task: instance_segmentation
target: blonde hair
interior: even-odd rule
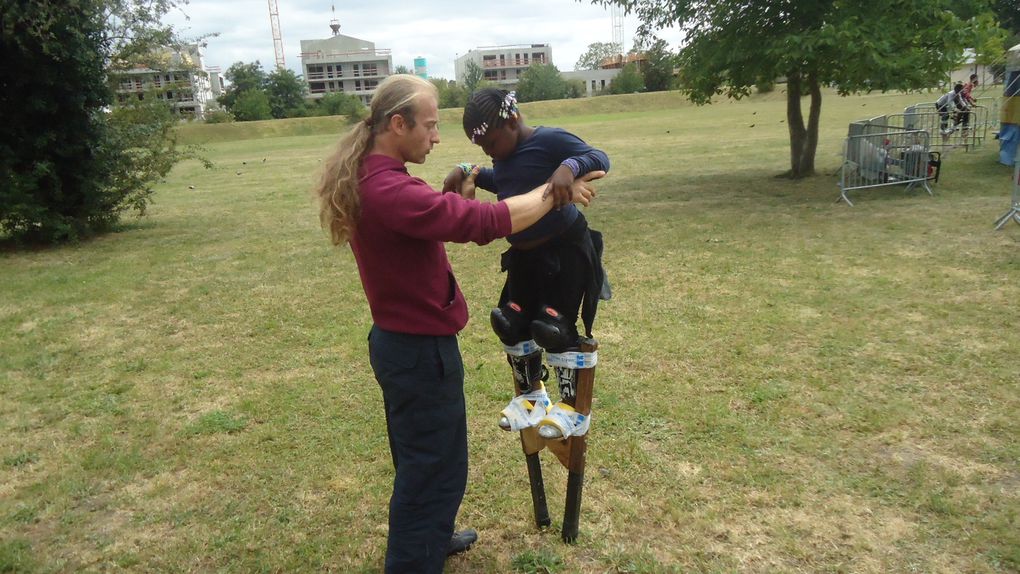
[[[360,199],[358,191],[358,172],[364,157],[371,148],[375,137],[387,130],[390,118],[399,113],[412,128],[415,124],[416,100],[421,93],[436,96],[437,90],[432,83],[417,76],[406,74],[396,74],[388,77],[379,84],[372,99],[368,117],[358,123],[340,139],[336,150],[325,164],[320,182],[315,191],[319,206],[320,223],[324,229],[328,230],[333,244],[339,246],[348,242],[354,233],[360,216]]]

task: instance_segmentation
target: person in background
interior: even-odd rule
[[[954,110],[958,112],[967,110],[967,106],[961,95],[963,88],[963,84],[957,83],[952,90],[941,96],[935,103],[936,109],[940,116],[940,125],[942,136],[947,137],[955,131],[956,126],[960,123],[962,119],[960,115],[956,114],[952,127],[949,126],[949,122]]]
[[[973,91],[979,84],[977,74],[971,74],[969,77],[969,81],[964,85],[961,93],[963,101],[970,107],[976,106],[976,100],[973,96]]]

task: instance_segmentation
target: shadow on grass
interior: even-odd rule
[[[720,173],[708,173],[684,177],[667,173],[616,176],[606,182],[597,202],[606,204],[623,203],[641,205],[695,202],[713,205],[729,203],[742,207],[751,202],[757,207],[773,208],[815,206],[826,206],[841,202],[837,176],[831,175],[832,169],[827,167],[808,177],[794,180],[782,176],[781,172],[766,172],[759,169],[750,169]],[[923,187],[917,186],[909,188],[905,185],[892,185],[883,187],[850,192],[854,202],[887,202],[913,198],[930,199]],[[955,192],[958,186],[932,184],[936,197],[941,190],[951,189]]]
[[[146,217],[135,217],[128,221],[123,221],[112,224],[109,228],[85,237],[81,237],[61,242],[56,242],[27,235],[14,236],[9,233],[0,233],[0,255],[11,255],[21,253],[34,253],[53,252],[70,248],[76,248],[92,244],[105,238],[122,233],[156,228],[158,224]]]

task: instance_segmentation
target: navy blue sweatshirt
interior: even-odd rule
[[[496,194],[499,200],[525,193],[545,183],[565,159],[572,158],[577,161],[581,168],[578,176],[599,170],[608,171],[610,166],[608,156],[602,151],[592,147],[576,136],[560,128],[536,127],[529,138],[519,144],[513,155],[505,160],[493,160],[493,168],[482,168],[476,179],[477,186]],[[573,203],[556,210],[552,210],[537,223],[523,231],[509,236],[508,241],[512,244],[556,236],[566,230],[576,219],[579,212]]]

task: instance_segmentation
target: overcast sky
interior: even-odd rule
[[[426,57],[429,76],[454,79],[454,59],[471,49],[483,46],[515,44],[548,43],[552,48],[553,63],[562,71],[570,71],[590,43],[612,41],[612,25],[609,8],[573,0],[514,0],[503,2],[474,2],[466,0],[427,0],[423,2],[384,0],[333,3],[329,0],[277,0],[286,66],[301,74],[300,40],[330,38],[331,7],[335,5],[335,15],[341,26],[340,33],[373,42],[377,49],[390,49],[394,66],[403,65],[413,69],[414,57]],[[233,63],[259,61],[267,72],[275,67],[274,46],[267,0],[192,0],[187,4],[167,15],[164,21],[174,25],[185,39],[218,32],[218,37],[208,39],[204,54],[206,67],[219,66],[224,72]],[[638,23],[635,17],[626,15],[624,29],[625,48],[630,50]],[[658,34],[676,49],[681,38],[676,30],[666,30]]]

